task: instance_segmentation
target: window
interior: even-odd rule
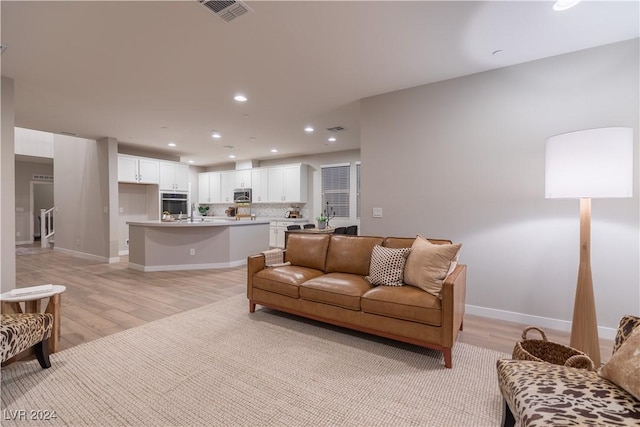
[[[350,164],[341,164],[337,165],[322,166],[322,210],[325,210],[328,205],[331,215],[335,214],[335,217],[348,218],[350,215],[350,205],[349,201],[350,195]]]
[[[360,192],[361,186],[361,163],[357,161],[356,166],[356,217],[359,218],[361,217],[361,190]]]

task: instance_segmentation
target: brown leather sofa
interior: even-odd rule
[[[291,234],[283,260],[291,265],[265,268],[265,254],[252,255],[248,259],[247,292],[250,312],[254,313],[256,304],[305,317],[364,332],[442,351],[446,368],[452,368],[452,348],[462,327],[465,308],[466,280],[466,265],[458,264],[453,272],[445,279],[440,298],[414,286],[372,286],[365,278],[369,273],[371,254],[375,245],[396,248],[411,247],[414,238],[405,238],[312,234]],[[432,244],[447,244],[451,241],[429,239]]]

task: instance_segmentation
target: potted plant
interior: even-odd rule
[[[199,212],[200,212],[201,216],[207,216],[208,210],[209,212],[209,206],[204,206],[200,205],[198,208]]]
[[[324,214],[326,213],[321,213],[316,219],[318,222],[318,228],[321,229],[325,229],[329,218]]]

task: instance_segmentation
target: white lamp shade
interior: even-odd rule
[[[550,198],[605,198],[632,197],[633,185],[633,129],[625,127],[609,127],[571,132],[547,138],[545,160],[545,197]]]

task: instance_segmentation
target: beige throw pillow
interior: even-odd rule
[[[433,244],[421,236],[418,236],[413,244],[405,265],[404,278],[405,283],[422,289],[436,296],[440,296],[441,289],[444,281],[450,269],[452,263],[456,260],[462,244]]]
[[[599,371],[600,376],[610,380],[628,392],[636,398],[640,400],[640,327],[637,327],[617,351],[613,354],[611,358]]]

